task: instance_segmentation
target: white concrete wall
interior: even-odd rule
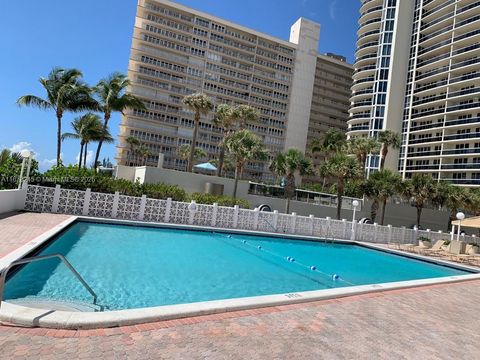
[[[149,167],[135,167],[118,166],[115,173],[117,178],[121,178],[133,181],[139,179],[140,183],[165,183],[179,186],[189,193],[199,192],[204,193],[205,183],[207,182],[224,185],[224,195],[233,195],[234,179],[206,175],[161,168]],[[239,181],[238,185],[237,196],[240,198],[246,198],[248,194],[249,185],[248,181]]]
[[[26,194],[26,190],[22,189],[18,190],[0,190],[0,214],[6,213],[23,209]]]
[[[390,59],[390,69],[385,111],[384,120],[384,128],[402,134],[402,129],[406,83],[407,77],[411,36],[411,32],[413,21],[413,15],[414,1],[397,1],[395,20],[394,36],[392,42],[392,49]],[[396,172],[398,167],[399,153],[399,149],[394,149],[390,148],[385,163],[385,168],[389,169]]]
[[[320,34],[320,25],[314,22],[301,18],[291,27],[290,42],[298,45],[296,55],[291,88],[291,97],[289,109],[286,135],[285,142],[285,149],[295,148],[305,153],[310,116],[318,51],[318,45]]]

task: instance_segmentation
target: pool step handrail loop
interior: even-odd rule
[[[2,272],[0,278],[0,308],[3,298],[3,292],[5,284],[7,274],[10,269],[15,266],[34,262],[54,258],[59,258],[74,275],[82,284],[85,288],[93,297],[93,304],[96,305],[97,299],[97,294],[93,290],[86,282],[81,275],[77,272],[66,258],[62,255],[57,253],[57,254],[42,255],[33,257],[25,258],[15,261],[9,264]]]

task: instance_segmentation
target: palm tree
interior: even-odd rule
[[[472,202],[475,197],[473,193],[467,188],[459,187],[443,181],[437,183],[435,189],[434,193],[432,197],[432,202],[439,206],[443,207],[449,210],[450,214],[447,228],[450,229],[452,221],[456,220],[456,214],[458,210],[462,208],[467,209]]]
[[[8,149],[2,149],[0,152],[0,167],[5,164],[8,159],[9,159],[11,155],[11,151]]]
[[[143,159],[143,166],[146,166],[148,158],[149,157],[153,155],[153,154],[150,149],[146,146],[144,145],[142,145],[136,149],[136,154]]]
[[[390,147],[394,149],[400,148],[401,144],[401,135],[391,130],[385,130],[378,133],[378,140],[382,145],[381,153],[380,170],[384,169],[386,157],[388,153]]]
[[[242,129],[246,128],[247,124],[257,122],[258,119],[260,115],[259,114],[258,110],[248,105],[237,105],[233,110],[234,114],[233,114],[235,119],[238,123],[238,126]]]
[[[200,119],[202,115],[206,116],[214,107],[212,100],[206,95],[202,93],[196,93],[184,97],[183,102],[186,107],[195,113],[194,118],[194,130],[192,138],[192,142],[190,146],[190,152],[187,165],[187,171],[192,173],[193,166],[194,156],[196,145],[196,141],[198,134],[198,130],[200,122]]]
[[[236,198],[238,183],[238,181],[245,165],[248,161],[255,160],[266,160],[268,157],[268,152],[262,143],[261,139],[250,131],[245,129],[241,129],[229,135],[225,140],[225,146],[229,157],[231,158],[235,165],[235,179],[233,197]]]
[[[412,178],[403,182],[402,188],[402,192],[405,197],[412,200],[417,210],[417,227],[421,226],[420,225],[421,216],[424,205],[426,202],[433,199],[435,194],[436,183],[430,175],[415,174]]]
[[[179,157],[184,160],[188,160],[190,155],[190,146],[186,144],[179,146],[178,153]],[[195,161],[201,158],[207,157],[209,155],[201,148],[195,148],[194,153],[194,161]]]
[[[88,110],[97,110],[97,104],[91,96],[91,89],[81,81],[82,75],[82,71],[75,69],[64,69],[56,66],[48,75],[47,78],[40,78],[39,81],[45,90],[47,95],[45,99],[34,95],[26,95],[21,97],[17,100],[17,104],[21,106],[31,106],[43,109],[50,109],[55,111],[57,120],[57,154],[56,158],[57,166],[61,164],[62,123],[63,114],[67,111],[71,111],[76,112]]]
[[[89,141],[94,142],[99,142],[106,143],[111,144],[109,143],[114,143],[114,139],[111,134],[107,126],[106,130],[102,125],[100,131],[94,133]],[[88,141],[85,145],[84,160],[84,167],[86,167],[87,147],[89,142]],[[95,169],[99,166],[101,162],[97,161],[96,163],[92,164],[94,169]]]
[[[221,176],[223,170],[225,159],[225,147],[224,143],[225,139],[231,132],[236,122],[236,113],[230,105],[226,104],[222,104],[217,106],[214,119],[213,121],[216,126],[222,129],[223,137],[219,145],[220,147],[220,151],[217,168],[217,176]]]
[[[341,220],[341,210],[343,197],[345,189],[345,183],[348,181],[359,177],[361,169],[356,159],[342,152],[338,152],[331,157],[321,166],[320,171],[321,176],[328,177],[332,177],[337,179],[337,219]]]
[[[140,99],[133,95],[124,93],[130,85],[130,81],[124,74],[118,73],[113,73],[108,77],[99,81],[98,84],[94,87],[94,91],[98,99],[98,106],[104,117],[103,126],[105,132],[108,128],[108,123],[113,112],[120,112],[123,116],[125,110],[133,108],[140,109],[145,109],[145,105]],[[101,150],[104,140],[99,140],[94,161],[94,166],[96,169],[97,166]]]
[[[380,149],[381,145],[375,138],[367,137],[352,137],[348,142],[348,147],[349,153],[355,155],[358,161],[362,168],[362,172],[365,176],[365,171],[367,156],[370,154],[378,154]]]
[[[270,164],[270,171],[271,171],[278,176],[285,176],[285,184],[284,188],[286,200],[285,213],[289,213],[291,199],[295,193],[295,175],[303,176],[312,173],[312,163],[302,152],[296,149],[289,149],[288,151],[277,155]]]
[[[311,149],[312,153],[319,152],[326,152],[332,154],[340,152],[345,150],[347,143],[347,139],[345,133],[339,130],[331,128],[319,140],[315,139],[312,143]]]
[[[134,155],[137,147],[140,146],[140,142],[136,137],[132,136],[128,136],[126,140],[127,145],[128,143],[129,149],[129,150],[127,158],[127,164],[129,164],[132,158],[132,155]]]
[[[377,172],[372,173],[363,185],[364,189],[365,195],[374,201],[382,204],[381,213],[381,219],[380,224],[383,225],[385,216],[387,201],[390,198],[401,191],[401,186],[402,180],[400,175],[389,170],[382,170]],[[372,221],[375,221],[376,213],[374,217],[372,214]]]
[[[75,139],[80,140],[80,150],[78,167],[81,168],[84,157],[84,149],[86,154],[85,146],[93,139],[99,138],[102,131],[102,124],[99,116],[95,114],[91,113],[86,114],[76,118],[71,124],[74,131],[73,133],[64,133],[62,136],[62,140],[67,139]]]

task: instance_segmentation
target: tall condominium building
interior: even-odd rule
[[[373,137],[381,129],[392,129],[402,134],[402,146],[395,156],[391,156],[387,166],[400,172],[405,179],[416,173],[430,174],[436,179],[464,185],[480,185],[480,2],[472,0],[366,0],[362,2],[359,28],[348,136],[368,135]],[[378,169],[378,158],[372,155],[368,163],[370,170]]]
[[[147,159],[147,164],[155,166],[161,158],[165,168],[185,169],[185,161],[178,156],[178,148],[184,144],[191,144],[193,131],[193,114],[182,106],[182,97],[197,92],[203,92],[212,98],[216,105],[224,103],[233,105],[247,104],[257,108],[261,116],[257,122],[248,124],[248,128],[260,136],[273,155],[290,147],[306,151],[307,137],[318,136],[327,126],[345,129],[348,116],[348,95],[344,90],[350,87],[353,68],[340,57],[319,55],[317,51],[321,26],[302,17],[291,27],[290,42],[278,39],[167,0],[139,0],[132,43],[128,74],[132,84],[128,92],[144,99],[147,110],[133,110],[126,112],[121,121],[117,158],[117,163],[133,165],[139,162],[125,140],[130,136],[136,137],[155,154]],[[205,150],[210,158],[218,157],[221,132],[212,122],[213,114],[202,118],[196,146]],[[268,170],[268,163],[251,160],[245,171],[245,177],[266,180],[274,179]]]

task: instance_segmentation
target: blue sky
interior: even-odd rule
[[[80,1],[48,0],[30,1],[2,1],[0,8],[0,23],[2,27],[0,34],[0,44],[2,51],[0,62],[0,148],[11,148],[17,150],[28,148],[35,151],[43,169],[48,168],[55,157],[55,145],[56,123],[53,113],[31,108],[20,108],[14,103],[19,96],[26,94],[44,95],[38,81],[39,76],[46,76],[53,66],[73,67],[81,69],[87,82],[93,84],[113,71],[127,72],[130,45],[137,0],[84,0]],[[179,0],[180,3],[271,35],[288,40],[290,27],[301,15],[321,24],[320,53],[332,52],[344,55],[352,62],[355,47],[359,0]],[[64,141],[62,152],[65,163],[76,162],[79,145],[73,140]],[[114,115],[111,121],[111,133],[118,134],[119,115]],[[102,154],[113,159],[115,155],[115,145],[107,145]],[[67,113],[64,119],[64,131],[70,131],[70,123],[76,115]]]

